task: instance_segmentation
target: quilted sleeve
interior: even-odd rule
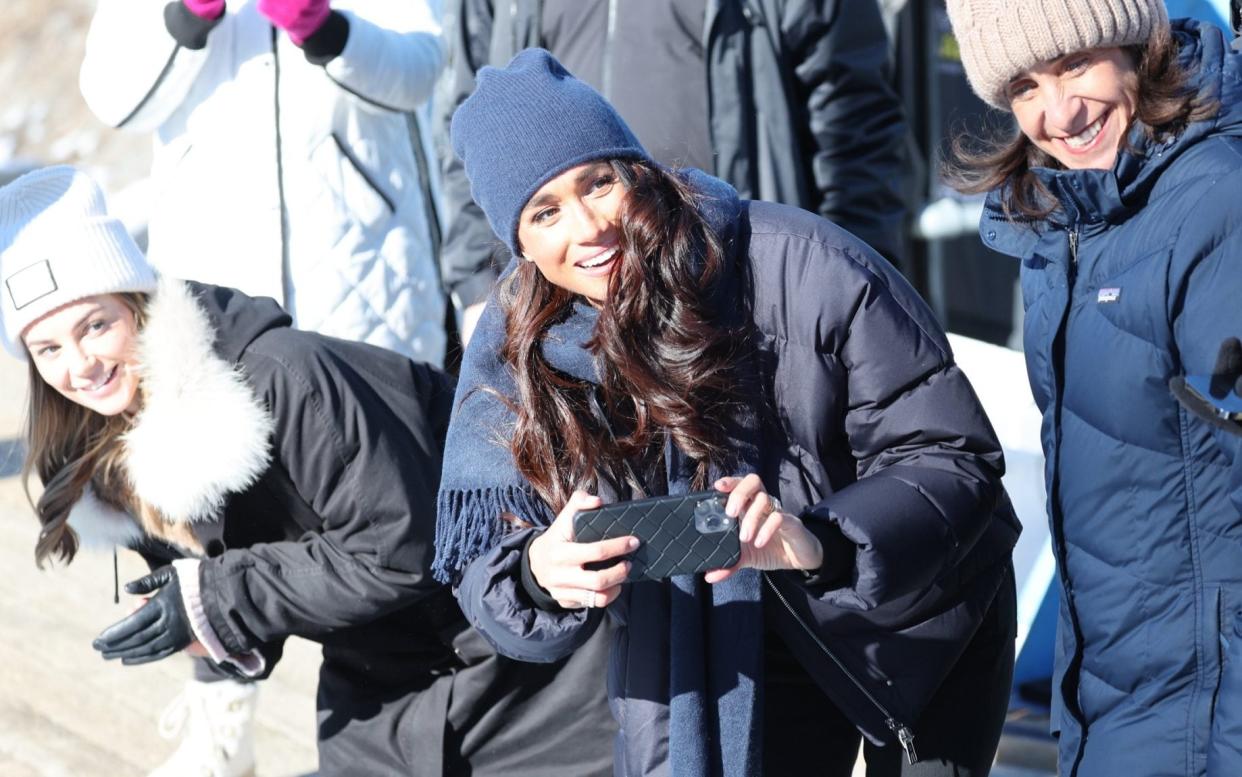
[[[521,577],[521,561],[524,547],[535,529],[526,529],[507,536],[494,548],[465,567],[456,594],[462,609],[469,621],[499,653],[515,660],[537,663],[549,663],[567,656],[586,643],[603,619],[605,609],[549,610],[540,608],[525,589]]]

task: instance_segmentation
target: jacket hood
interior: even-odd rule
[[[735,226],[743,205],[735,188],[726,182],[695,168],[687,168],[679,172],[685,181],[698,194],[698,206],[706,222],[723,238],[727,238]]]
[[[185,286],[193,293],[197,306],[207,317],[215,336],[214,349],[219,357],[230,363],[236,363],[247,346],[264,333],[272,329],[292,326],[292,318],[270,297],[251,297],[235,289],[186,281]]]
[[[271,300],[254,300],[232,290],[165,279],[147,306],[147,320],[140,336],[139,355],[142,372],[143,405],[125,439],[128,476],[136,494],[173,522],[209,521],[217,517],[228,495],[249,488],[268,467],[274,420],[236,365],[242,350],[265,330],[288,325],[288,319]]]
[[[1044,221],[1007,221],[1001,206],[1005,187],[992,190],[987,196],[980,231],[984,241],[990,248],[1012,256],[1025,256],[1047,226],[1062,228],[1072,224],[1110,222],[1143,207],[1160,176],[1197,143],[1213,136],[1242,136],[1242,52],[1234,51],[1222,30],[1187,18],[1173,21],[1173,36],[1179,48],[1178,60],[1190,76],[1190,85],[1200,94],[1219,102],[1218,113],[1212,118],[1192,123],[1179,135],[1164,142],[1149,141],[1141,127],[1132,127],[1128,137],[1129,147],[1120,151],[1112,170],[1066,170],[1036,167],[1033,171],[1054,196],[1059,208]]]

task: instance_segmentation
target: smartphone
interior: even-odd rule
[[[1229,391],[1222,396],[1214,396],[1211,392],[1212,376],[1202,375],[1189,375],[1185,377],[1185,384],[1193,396],[1201,402],[1208,412],[1224,420],[1237,421],[1242,420],[1242,397],[1233,391]]]
[[[657,497],[615,503],[596,509],[576,513],[573,522],[576,542],[590,542],[631,535],[640,539],[640,547],[627,557],[632,566],[627,579],[632,581],[646,579],[655,580],[735,566],[740,558],[740,550],[738,521],[725,513],[726,495],[715,490],[676,496]],[[611,560],[598,565],[606,567],[616,562]]]

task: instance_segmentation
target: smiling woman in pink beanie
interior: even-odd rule
[[[949,0],[948,8],[968,78],[981,99],[1013,116],[1015,128],[1002,138],[958,138],[953,182],[965,192],[988,193],[980,234],[990,248],[1019,259],[1025,309],[1024,346],[1032,389],[1043,414],[1049,516],[1061,587],[1052,715],[1063,775],[1137,775],[1234,777],[1242,773],[1242,459],[1236,427],[1182,388],[1187,382],[1226,387],[1212,400],[1223,401],[1234,381],[1222,375],[1242,325],[1242,58],[1218,28],[1187,20],[1169,20],[1161,0]]]

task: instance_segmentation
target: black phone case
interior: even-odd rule
[[[732,520],[727,530],[708,533],[701,532],[695,522],[695,508],[704,500],[719,500],[722,507],[724,496],[720,492],[712,491],[676,496],[657,497],[616,503],[594,510],[579,512],[574,518],[575,539],[579,542],[591,542],[630,535],[638,537],[642,545],[628,557],[632,565],[628,578],[632,581],[644,579],[658,580],[681,574],[690,574],[734,566],[740,558],[737,522]]]

